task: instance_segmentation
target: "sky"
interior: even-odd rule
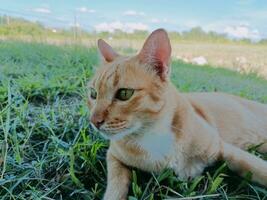
[[[19,0],[0,0],[0,15],[7,15],[21,17],[33,21],[38,21],[46,26],[56,28],[68,28],[76,26],[89,31],[107,31],[112,32],[117,29],[127,32],[132,32],[135,30],[144,30],[151,31],[158,28],[164,28],[170,31],[184,31],[198,26],[202,27],[204,31],[214,31],[220,33],[224,33],[233,38],[249,38],[253,40],[258,40],[263,38],[267,38],[267,0],[185,0],[114,0],[112,1],[104,0]]]

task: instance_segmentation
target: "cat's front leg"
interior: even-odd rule
[[[107,187],[104,197],[104,200],[125,200],[127,199],[128,189],[130,181],[131,173],[129,169],[119,161],[116,157],[111,154],[113,153],[108,152],[107,157],[107,168],[108,172]]]

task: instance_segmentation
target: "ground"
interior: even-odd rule
[[[69,46],[57,46],[34,43],[12,42],[0,42],[0,185],[0,199],[95,199],[101,199],[106,186],[106,170],[105,155],[108,144],[99,134],[90,129],[88,121],[89,112],[86,105],[87,93],[86,84],[94,72],[98,62],[98,57],[96,49],[73,45]],[[133,168],[133,182],[130,187],[129,199],[166,199],[170,198],[191,199],[267,199],[267,189],[249,181],[249,173],[246,179],[241,178],[227,168],[226,163],[218,163],[208,169],[200,176],[189,182],[182,182],[177,179],[172,171],[168,170],[158,174],[145,173]],[[217,69],[210,66],[196,66],[173,60],[172,66],[172,80],[181,92],[200,91],[223,91],[261,102],[267,103],[267,81],[253,74],[247,75],[241,75],[235,72],[224,69]],[[257,154],[256,147],[252,147],[249,151],[267,160],[267,155]]]

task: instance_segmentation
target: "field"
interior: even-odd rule
[[[230,69],[244,74],[255,73],[263,78],[267,79],[267,44],[249,44],[237,42],[230,41],[220,42],[222,41],[217,42],[212,40],[208,41],[186,40],[179,39],[172,35],[170,35],[172,46],[173,57],[184,61],[188,63],[194,63],[194,59],[199,57],[203,57],[208,64],[214,67],[220,67]],[[128,46],[128,48],[137,50],[141,48],[143,44],[144,39],[132,39],[115,38],[108,42],[114,46],[120,47],[123,46]],[[85,40],[81,43],[90,45],[94,42],[90,42]]]
[[[77,45],[61,45],[57,46],[38,43],[30,43],[5,41],[0,43],[0,181],[0,199],[4,200],[11,199],[73,199],[101,199],[106,186],[106,173],[105,153],[109,143],[103,139],[89,127],[89,112],[86,105],[87,93],[86,84],[94,72],[98,62],[97,48]],[[148,174],[133,168],[133,182],[130,187],[130,200],[140,199],[144,200],[163,199],[267,199],[267,189],[251,182],[248,174],[247,179],[242,179],[228,169],[225,163],[218,163],[208,169],[203,175],[188,182],[182,182],[177,179],[172,171],[168,170],[158,174]],[[221,91],[234,94],[261,102],[267,103],[267,81],[258,77],[254,74],[244,75],[225,69],[208,66],[197,66],[174,60],[172,64],[172,79],[181,92],[198,91]],[[257,153],[256,148],[252,147],[249,151],[267,160],[267,155]],[[128,54],[133,53],[131,49],[119,49]]]
[[[172,43],[173,57],[174,57],[188,63],[195,63],[195,58],[203,57],[206,63],[214,67],[221,67],[233,70],[245,74],[254,73],[266,79],[267,79],[267,38],[257,42],[253,42],[248,39],[234,40],[229,38],[225,35],[214,32],[205,32],[199,27],[195,27],[190,30],[182,32],[168,32]],[[95,32],[88,32],[77,27],[73,29],[55,29],[56,31],[50,28],[44,27],[42,24],[28,21],[20,18],[11,17],[8,21],[5,16],[0,16],[0,22],[2,23],[0,27],[0,40],[9,40],[33,42],[41,42],[60,45],[70,44],[82,44],[83,46],[92,47],[94,46],[98,38],[102,38],[106,40],[114,47],[128,49],[130,52],[139,50],[143,44],[143,42],[149,33],[145,31],[137,31],[133,33],[126,33],[118,30],[112,33],[104,32],[99,33]]]

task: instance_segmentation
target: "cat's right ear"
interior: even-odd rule
[[[98,48],[103,58],[106,62],[112,62],[118,55],[109,44],[107,44],[104,40],[100,39],[98,41]]]
[[[153,67],[162,80],[166,80],[167,79],[169,74],[170,68],[169,64],[170,64],[171,51],[171,47],[169,38],[167,32],[163,29],[158,29],[153,32],[150,35],[145,42],[143,46],[143,47],[138,55],[138,57],[141,63],[147,64]]]

